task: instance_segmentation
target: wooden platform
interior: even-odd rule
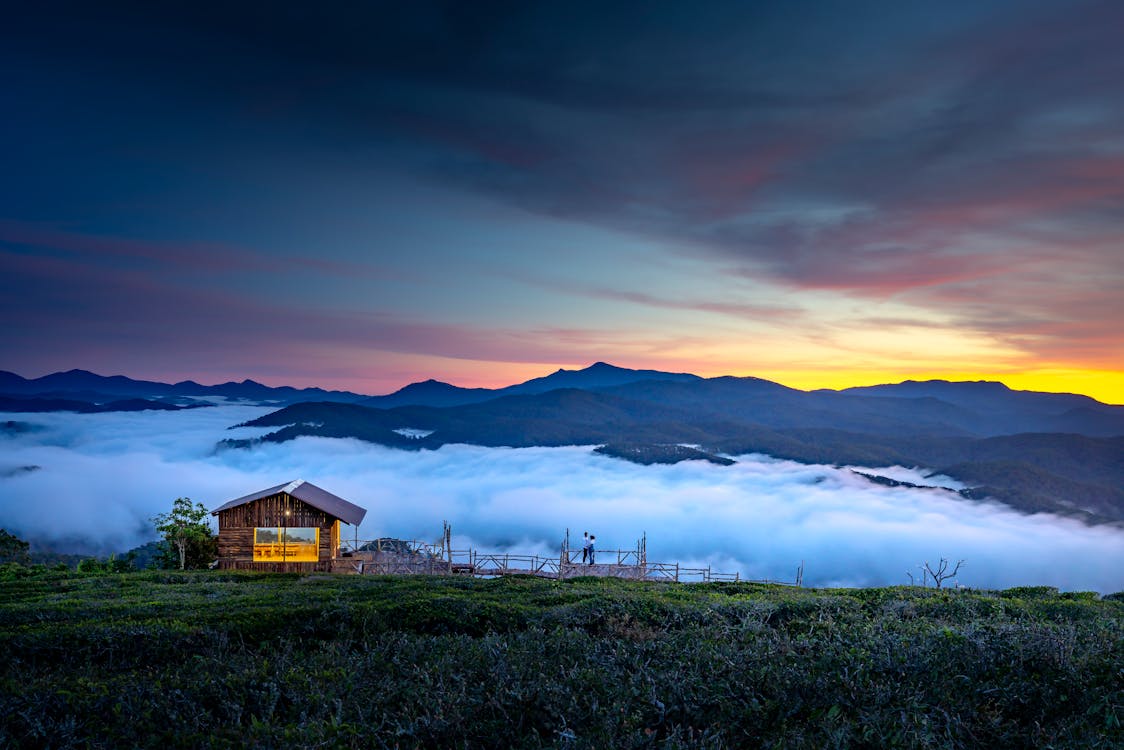
[[[459,575],[486,578],[520,575],[559,580],[588,576],[657,581],[684,582],[743,581],[739,573],[720,573],[709,568],[685,567],[675,563],[648,562],[646,551],[646,536],[639,541],[636,550],[598,550],[597,558],[603,562],[584,564],[576,561],[570,550],[568,532],[558,555],[550,557],[504,553],[483,553],[476,550],[451,550],[451,529],[445,524],[442,540],[435,544],[387,539],[370,542],[346,542],[339,555],[332,562],[332,572],[371,575]],[[765,580],[753,582],[800,586],[803,568],[801,564],[795,583]]]

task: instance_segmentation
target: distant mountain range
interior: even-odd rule
[[[346,403],[381,409],[414,406],[445,408],[485,403],[512,396],[539,395],[561,389],[573,389],[693,411],[696,417],[719,418],[779,427],[840,429],[928,434],[988,436],[1026,432],[1071,432],[1094,436],[1124,435],[1124,406],[1107,405],[1085,396],[1012,390],[998,382],[907,381],[899,384],[805,392],[762,379],[746,377],[702,378],[693,374],[629,369],[598,362],[581,370],[566,370],[498,389],[460,387],[434,380],[418,381],[388,395],[375,396],[316,388],[272,387],[250,380],[205,386],[190,380],[171,384],[98,374],[78,369],[31,379],[0,370],[0,411],[17,411],[21,401],[40,401],[28,411],[133,409],[143,407],[145,401],[168,405],[201,405],[217,398],[268,406],[280,406],[310,402]]]
[[[172,385],[72,371],[30,380],[0,372],[0,411],[14,400],[69,399],[107,409],[123,399],[145,399],[161,406],[192,404],[216,397],[284,407],[248,424],[276,429],[261,440],[282,441],[305,435],[354,438],[403,449],[433,449],[452,442],[501,447],[599,445],[603,454],[647,464],[697,459],[726,463],[724,456],[757,453],[804,462],[875,467],[896,464],[931,468],[969,485],[965,497],[997,499],[1023,511],[1063,513],[1094,522],[1124,522],[1124,406],[1107,405],[1085,396],[1012,390],[1000,383],[931,381],[805,392],[757,378],[717,377],[621,368],[600,362],[582,370],[564,370],[501,389],[463,388],[429,379],[390,394],[371,397],[348,392],[268,387],[250,380],[207,387],[188,381]],[[225,447],[244,447],[256,441],[224,441]]]
[[[0,395],[0,412],[17,413],[73,412],[82,413],[122,412],[151,410],[172,411],[203,406],[208,404],[179,405],[162,401],[135,398],[115,400],[98,401],[36,396],[25,398],[18,398]]]
[[[1094,522],[1124,522],[1124,407],[1104,404],[1085,396],[1015,391],[999,383],[930,381],[832,391],[804,392],[756,378],[702,378],[686,374],[628,370],[601,363],[584,370],[564,371],[504,389],[463,389],[435,381],[414,384],[395,393],[354,403],[306,403],[293,405],[248,423],[255,426],[279,428],[262,439],[279,442],[303,435],[355,438],[404,449],[433,449],[448,443],[507,446],[601,445],[600,453],[641,463],[660,463],[697,459],[721,462],[721,456],[756,453],[805,462],[867,466],[903,465],[928,467],[971,486],[961,494],[972,499],[995,499],[1027,512],[1044,511],[1072,515]],[[229,447],[248,444],[229,440]]]
[[[458,406],[483,402],[504,396],[538,394],[558,389],[571,388],[589,390],[607,388],[643,381],[693,382],[703,380],[699,376],[685,373],[670,373],[651,370],[635,370],[617,367],[603,362],[598,362],[585,369],[573,371],[560,369],[549,375],[499,389],[475,388],[463,388],[432,379],[409,385],[391,394],[371,397],[360,401],[362,405],[386,409],[401,406],[430,406],[441,407]]]
[[[171,384],[133,379],[122,376],[102,376],[85,370],[76,369],[27,380],[12,372],[0,371],[0,403],[0,411],[129,411],[144,407],[140,400],[156,404],[146,408],[167,408],[168,404],[183,406],[206,404],[208,399],[218,398],[266,405],[279,405],[309,401],[359,402],[369,397],[360,394],[316,388],[270,387],[249,379],[207,386],[189,380]],[[111,406],[116,402],[119,408],[90,409],[88,405]]]

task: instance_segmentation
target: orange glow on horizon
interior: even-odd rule
[[[797,370],[766,368],[751,370],[730,369],[722,371],[677,362],[664,364],[648,362],[638,363],[613,363],[618,366],[639,369],[655,369],[673,372],[690,372],[707,378],[729,375],[764,378],[799,390],[834,389],[897,383],[908,380],[994,381],[1003,383],[1012,389],[1056,393],[1070,393],[1089,396],[1103,403],[1117,405],[1124,404],[1124,372],[1107,370],[1049,369],[1010,372],[921,370],[913,371],[840,369],[836,370]],[[592,361],[580,364],[562,363],[558,364],[488,363],[483,367],[473,367],[471,377],[425,375],[463,387],[499,388],[550,374],[559,369],[578,370],[590,366]]]
[[[705,377],[729,375],[756,377],[774,381],[799,390],[833,389],[897,383],[907,380],[992,381],[1002,382],[1012,389],[1085,395],[1107,404],[1124,404],[1124,372],[1104,370],[1050,369],[1009,372],[923,370],[919,371],[867,370],[794,370],[767,368],[741,371],[733,370],[717,371],[681,363],[658,364],[649,362],[630,364],[614,363],[618,366],[636,369],[657,369],[672,372],[690,372]],[[550,374],[559,369],[576,370],[588,367],[592,362],[580,364],[486,363],[484,367],[473,367],[469,377],[425,375],[464,387],[499,388]]]
[[[1050,369],[1016,372],[922,371],[918,372],[878,371],[771,370],[743,374],[772,380],[797,389],[812,390],[823,388],[837,389],[902,382],[906,380],[995,381],[1003,383],[1013,390],[1022,390],[1085,395],[1107,404],[1124,405],[1124,371]]]
[[[1085,395],[1107,404],[1124,405],[1124,372],[1117,370],[1051,368],[1021,370],[911,369],[840,368],[836,369],[792,369],[768,365],[746,368],[720,363],[709,367],[704,359],[693,361],[654,359],[607,361],[619,367],[693,373],[703,377],[734,376],[764,378],[799,390],[834,389],[897,383],[907,380],[990,381],[1002,382],[1012,389]],[[348,363],[330,376],[310,372],[298,377],[254,378],[273,386],[317,387],[346,390],[373,395],[392,393],[409,384],[431,378],[465,388],[500,388],[551,374],[559,369],[580,370],[593,364],[593,360],[582,362],[494,362],[408,355],[382,358],[381,367],[358,362]],[[354,375],[365,371],[369,373],[368,378]]]

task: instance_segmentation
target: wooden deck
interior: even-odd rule
[[[562,544],[559,555],[550,557],[504,553],[485,553],[474,550],[453,550],[449,545],[451,536],[447,526],[441,543],[431,544],[415,541],[385,540],[344,542],[333,563],[332,572],[368,575],[462,575],[483,578],[523,575],[558,580],[589,576],[655,581],[696,582],[743,581],[739,573],[724,573],[715,571],[710,567],[686,567],[676,563],[649,562],[646,553],[646,538],[641,539],[635,550],[597,551],[598,563],[592,564],[581,563],[572,557],[567,538]],[[804,567],[800,565],[795,582],[758,580],[752,582],[800,586]]]

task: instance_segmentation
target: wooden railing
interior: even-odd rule
[[[521,574],[558,579],[561,567],[559,558],[550,558],[531,555],[479,553],[470,550],[469,558],[472,574],[481,577],[490,577]]]
[[[564,547],[557,557],[506,553],[483,553],[474,549],[454,550],[441,545],[412,540],[408,541],[383,539],[364,541],[347,540],[341,543],[337,560],[339,570],[376,575],[402,575],[417,574],[444,575],[459,574],[490,578],[512,575],[526,575],[555,579],[565,579],[583,576],[619,577],[638,580],[684,582],[750,582],[794,586],[801,586],[800,571],[796,582],[742,579],[740,573],[717,572],[710,567],[688,567],[675,563],[648,562],[643,547],[636,550],[601,550],[596,552],[597,563],[591,564],[572,559],[572,552]]]

